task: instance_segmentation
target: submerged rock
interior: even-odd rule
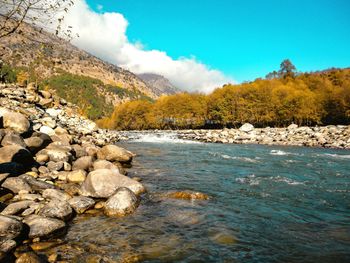
[[[129,188],[132,191],[137,195],[141,194],[141,193],[145,192],[144,186],[140,183],[130,178],[120,174],[117,170],[99,169],[89,173],[81,188],[82,195],[87,196],[98,198],[107,198],[111,196],[118,188],[123,187]]]
[[[136,195],[129,189],[124,187],[121,187],[107,200],[104,206],[104,213],[109,216],[124,216],[134,212],[136,209],[138,205],[138,199]]]
[[[169,198],[179,199],[190,200],[208,200],[209,198],[210,197],[206,194],[200,192],[184,191],[178,191],[174,192],[166,193],[165,196]]]

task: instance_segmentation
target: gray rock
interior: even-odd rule
[[[19,176],[19,177],[23,179],[31,186],[32,190],[37,191],[42,191],[46,189],[52,189],[56,188],[52,185],[43,181],[39,180],[37,180],[30,175],[24,174]]]
[[[34,161],[31,153],[26,149],[18,145],[9,145],[11,146],[7,146],[0,148],[0,164],[3,163],[7,163],[14,162],[22,164],[25,166],[30,166]]]
[[[51,171],[59,171],[63,169],[64,163],[62,161],[56,162],[51,161],[47,163],[47,168]]]
[[[43,125],[46,126],[47,126],[53,129],[57,126],[56,121],[54,120],[50,117],[46,117],[44,118],[43,118],[40,120]]]
[[[38,168],[38,172],[41,174],[47,174],[51,171],[45,166],[41,166]]]
[[[118,189],[117,190],[106,202],[104,206],[104,213],[109,216],[124,216],[134,212],[135,211],[137,207],[139,202],[138,199],[134,193],[130,190],[127,188],[123,187]]]
[[[30,128],[30,123],[26,117],[23,114],[15,112],[7,111],[9,112],[5,112],[2,116],[3,127],[17,132],[21,134],[28,132]]]
[[[78,158],[85,156],[88,156],[88,154],[85,149],[81,146],[77,144],[73,144],[75,145],[72,145],[73,150],[77,159]]]
[[[107,198],[111,196],[118,188],[123,187],[127,187],[137,195],[141,194],[141,193],[145,192],[145,188],[142,184],[123,175],[119,174],[118,170],[99,169],[89,173],[81,188],[82,195],[87,196],[98,198]]]
[[[92,198],[82,196],[78,196],[72,198],[68,201],[71,207],[79,214],[83,213],[94,206],[95,202]]]
[[[70,161],[72,158],[72,153],[71,155],[70,150],[68,147],[50,144],[48,147],[40,151],[38,154],[44,154],[49,156],[50,161],[59,162],[59,161],[66,162],[70,162]]]
[[[17,193],[23,190],[30,192],[32,191],[32,189],[28,183],[23,179],[18,177],[9,177],[11,178],[7,178],[2,185],[2,187],[10,190],[14,193]]]
[[[52,237],[57,235],[61,235],[65,233],[66,225],[62,220],[52,218],[48,218],[43,216],[35,215],[31,215],[27,217],[22,221],[30,227],[29,237],[32,238],[47,238]]]
[[[70,219],[72,215],[72,209],[68,202],[61,200],[52,200],[47,204],[40,210],[39,215],[47,217],[57,218],[65,221],[66,220]]]
[[[55,189],[47,189],[43,191],[42,196],[47,199],[56,200],[68,201],[71,197],[66,193],[62,191]]]
[[[93,168],[94,170],[101,169],[117,169],[118,171],[118,167],[111,162],[104,160],[96,160],[93,164]]]
[[[42,133],[46,134],[50,136],[51,136],[55,135],[55,131],[50,127],[46,126],[42,126],[39,131]]]
[[[107,145],[103,147],[102,148],[97,154],[98,159],[105,160],[113,162],[115,161],[123,163],[129,163],[131,162],[134,155],[133,153],[115,145]]]
[[[35,203],[34,201],[20,201],[18,202],[12,203],[7,206],[1,213],[3,215],[14,215],[18,214],[22,212],[29,207]]]
[[[16,241],[9,239],[1,239],[0,237],[0,252],[7,253],[14,249],[17,245]],[[0,259],[1,261],[1,257],[0,255]]]
[[[254,126],[253,125],[249,123],[246,123],[242,125],[239,129],[241,131],[246,132],[250,132],[254,130]]]
[[[23,232],[24,228],[23,223],[18,220],[12,217],[0,215],[0,239],[15,239]]]
[[[3,146],[14,145],[18,145],[24,148],[26,147],[26,144],[23,139],[18,133],[14,132],[7,132],[5,136],[3,138],[1,142],[2,147]]]
[[[94,158],[91,156],[84,156],[79,158],[73,163],[72,170],[83,170],[88,171],[93,165]]]
[[[35,153],[39,151],[45,147],[45,142],[42,138],[38,137],[32,137],[24,139],[24,141],[28,149],[33,153]]]

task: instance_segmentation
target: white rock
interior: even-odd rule
[[[50,136],[51,136],[55,135],[55,131],[51,128],[47,126],[42,126],[39,131],[42,133],[44,133]]]

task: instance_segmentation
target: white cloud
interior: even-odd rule
[[[122,14],[114,12],[97,13],[90,9],[84,0],[78,0],[65,17],[65,24],[72,26],[74,31],[79,34],[79,38],[73,38],[72,43],[77,46],[100,58],[136,73],[154,73],[162,75],[169,79],[174,85],[185,90],[209,92],[218,87],[233,80],[226,76],[221,72],[215,69],[211,69],[206,65],[198,61],[193,57],[188,58],[184,57],[174,59],[169,56],[165,52],[157,50],[145,50],[141,42],[133,43],[128,40],[126,33],[128,22]]]

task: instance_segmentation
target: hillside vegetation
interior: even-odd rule
[[[167,96],[163,96],[153,103],[142,100],[127,102],[115,108],[112,116],[101,121],[100,124],[106,127],[125,130],[130,129],[164,129],[237,127],[244,123],[248,122],[258,127],[274,126],[281,127],[294,123],[301,125],[350,124],[350,69],[333,69],[311,73],[297,73],[295,68],[289,60],[282,61],[280,70],[268,74],[265,79],[257,79],[252,82],[235,85],[227,85],[217,89],[209,95],[184,93]]]

